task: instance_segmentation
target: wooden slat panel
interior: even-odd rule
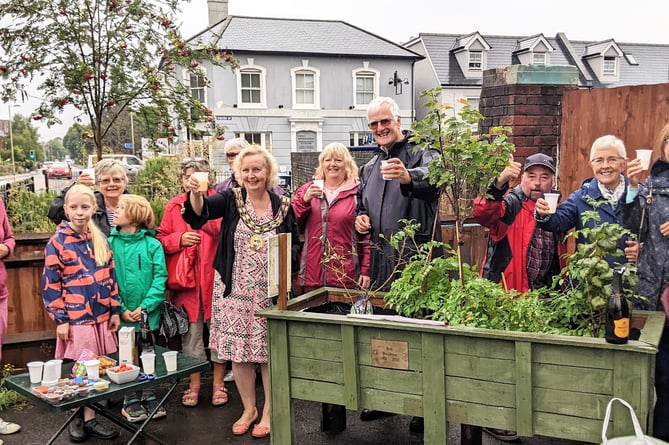
[[[498,407],[515,407],[516,400],[515,385],[503,384],[480,380],[460,378],[446,377],[446,388],[448,400],[453,400],[484,404],[484,405],[493,404]]]
[[[359,365],[367,365],[371,366],[372,362],[371,355],[371,343],[363,343],[357,342]],[[422,371],[423,367],[422,360],[422,350],[415,348],[409,348],[409,369],[415,371]]]
[[[448,441],[448,428],[447,423],[442,420],[447,417],[446,408],[446,398],[445,365],[444,360],[434,360],[434,357],[440,357],[444,356],[444,344],[442,336],[435,334],[424,334],[422,348],[425,367],[423,375],[423,392],[424,396],[423,400],[424,434],[424,443],[437,444],[446,444]]]
[[[445,336],[445,350],[447,354],[458,354],[509,360],[514,354],[514,342],[505,340],[496,340],[492,338],[465,337],[459,336],[453,337]]]
[[[449,399],[447,402],[447,421],[463,424],[483,426],[511,430],[515,429],[516,410],[512,408],[486,405],[456,401]]]
[[[403,331],[390,330],[381,328],[369,327],[362,326],[358,328],[358,342],[362,345],[371,343],[371,339],[377,339],[408,342],[410,348],[414,348],[420,350],[421,346],[421,332]]]
[[[446,375],[453,377],[461,377],[484,380],[500,383],[515,383],[515,364],[512,360],[504,359],[498,359],[476,356],[472,356],[457,354],[446,354],[445,364],[446,371]]]
[[[296,357],[291,357],[290,362],[290,374],[291,378],[310,379],[339,384],[344,384],[344,368],[343,363],[337,362]]]
[[[516,368],[515,404],[516,410],[516,430],[520,435],[527,436],[533,436],[533,430],[532,415],[533,409],[533,399],[532,395],[533,389],[532,385],[533,381],[532,374],[532,344],[529,342],[516,342],[515,360]]]
[[[289,353],[287,329],[287,322],[279,320],[269,320],[267,334],[271,366],[269,366],[269,383],[272,396],[270,400],[272,412],[281,412],[282,416],[272,416],[271,423],[272,436],[276,443],[295,443],[295,430],[294,425],[295,419],[291,392],[289,382]]]
[[[341,333],[340,326],[336,325],[319,324],[306,322],[294,322],[289,325],[288,330],[289,337],[302,337],[320,339],[325,339],[339,341],[341,340]]]
[[[566,346],[539,344],[535,344],[533,351],[533,361],[536,363],[551,364],[555,364],[578,367],[602,369],[612,369],[613,365],[611,358],[612,354],[610,350],[606,349],[580,348]]]
[[[386,391],[375,389],[367,388],[361,390],[361,406],[370,409],[406,415],[423,417],[423,403],[421,397],[402,392]]]
[[[565,439],[594,443],[601,443],[601,437],[602,419],[597,420],[574,417],[563,416],[552,414],[539,412],[534,415],[535,434],[543,436],[558,437]]]
[[[359,410],[359,367],[360,367],[357,342],[357,329],[353,326],[341,326],[341,333],[343,353],[343,373],[345,385],[345,397],[347,409],[354,410]]]
[[[423,374],[421,373],[409,370],[403,370],[389,369],[370,366],[360,366],[359,375],[360,383],[360,387],[365,389],[369,388],[387,390],[394,390],[401,387],[403,392],[419,395],[423,392]]]
[[[536,388],[533,395],[533,400],[535,412],[539,412],[594,419],[603,419],[606,405],[611,398],[611,394],[595,394],[554,389]],[[556,400],[560,400],[560,403],[555,403]]]
[[[570,391],[600,394],[605,394],[610,392],[613,378],[611,370],[603,370],[554,365],[534,364],[534,387],[560,389],[566,391]]]
[[[340,362],[342,361],[341,346],[341,342],[339,341],[298,337],[288,337],[289,348],[291,357],[301,357]]]
[[[320,382],[311,380],[290,379],[290,391],[294,399],[336,404],[341,405],[345,405],[344,394],[344,386],[336,384]],[[296,443],[293,441],[286,443]],[[275,442],[278,443],[285,443],[283,442]]]

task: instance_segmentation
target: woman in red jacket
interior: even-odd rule
[[[196,275],[192,289],[172,289],[172,302],[177,306],[186,308],[190,323],[188,333],[182,337],[182,353],[206,361],[204,338],[204,323],[211,318],[214,271],[212,266],[220,230],[220,221],[214,220],[208,222],[198,230],[192,229],[184,220],[182,216],[184,203],[187,198],[187,193],[178,195],[167,203],[163,217],[156,236],[162,244],[167,258],[180,253],[182,249],[193,248],[197,252],[195,265]],[[213,377],[212,404],[218,406],[227,403],[227,391],[224,385],[225,366],[212,357],[214,373]],[[193,172],[210,172],[209,163],[205,160],[187,160],[182,164],[181,175],[182,185],[186,193],[189,189],[188,181]],[[192,407],[198,405],[200,386],[200,372],[190,375],[189,389],[185,391],[181,401],[184,406]],[[215,194],[214,188],[209,187],[208,195]],[[173,272],[168,269],[168,274]]]
[[[357,166],[348,149],[343,144],[333,143],[325,147],[319,157],[319,165],[314,176],[314,180],[303,185],[297,190],[292,201],[292,206],[304,239],[298,279],[305,292],[324,286],[332,286],[344,288],[368,288],[370,284],[369,272],[370,248],[368,235],[363,238],[355,231],[354,224],[356,205],[356,196],[359,184]]]

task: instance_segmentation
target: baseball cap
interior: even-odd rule
[[[536,165],[542,166],[547,168],[556,174],[555,163],[553,158],[545,154],[541,153],[537,153],[527,157],[524,164],[523,171],[525,171],[529,168]]]

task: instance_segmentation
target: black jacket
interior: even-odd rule
[[[106,207],[103,195],[98,191],[94,191],[97,203],[97,208],[92,218],[92,219],[100,230],[107,236],[109,236],[112,228],[109,223],[107,218]],[[64,189],[61,194],[54,199],[51,204],[47,215],[49,219],[57,225],[67,218],[64,211],[64,199],[65,195],[72,186],[72,184]]]

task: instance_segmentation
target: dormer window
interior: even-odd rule
[[[532,55],[532,64],[535,65],[546,65],[547,53],[543,52],[538,53],[536,52],[535,51]]]
[[[482,68],[482,65],[483,55],[482,51],[470,51],[469,54],[469,70],[479,70],[479,72]]]
[[[604,56],[603,68],[602,72],[604,76],[615,76],[616,74],[616,65],[617,57],[610,56],[606,56],[605,58]]]

